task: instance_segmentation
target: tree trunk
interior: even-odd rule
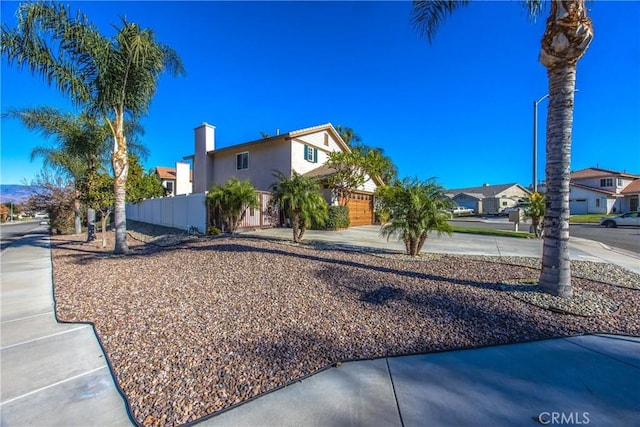
[[[108,220],[109,216],[109,212],[107,211],[106,213],[102,212],[101,224],[102,226],[102,248],[106,247],[107,243],[106,225],[107,225]]]
[[[420,236],[418,243],[416,255],[418,255],[422,249],[423,246],[428,236],[428,232],[427,231],[423,231]]]
[[[114,141],[114,148],[112,156],[112,163],[114,174],[114,194],[115,198],[114,211],[115,235],[115,241],[114,254],[125,254],[129,251],[126,238],[127,234],[126,225],[126,184],[128,172],[128,161],[127,144],[123,129],[123,123],[124,117],[122,111],[116,113],[116,118],[114,122],[114,128],[115,132]]]
[[[87,212],[87,242],[90,242],[96,239],[95,222],[96,217],[96,213],[94,209],[88,207]]]
[[[292,210],[291,215],[291,221],[293,233],[293,239],[294,243],[299,243],[298,238],[299,218],[299,214],[296,212]]]
[[[75,234],[81,234],[82,232],[81,219],[81,204],[79,198],[77,197],[79,193],[80,192],[76,191],[76,198],[74,198],[74,203],[73,201],[74,209],[74,229]]]
[[[584,0],[551,1],[551,12],[547,21],[540,54],[540,62],[548,69],[549,91],[549,99],[547,119],[546,152],[546,209],[544,219],[544,235],[542,261],[542,269],[539,280],[539,286],[544,292],[563,297],[572,297],[572,292],[568,243],[569,239],[569,198],[571,142],[577,60],[584,54],[593,37],[591,21],[586,15]]]
[[[302,219],[299,223],[299,227],[298,242],[301,242],[305,233],[307,224],[306,225],[306,220]]]
[[[542,271],[540,276],[539,285],[542,290],[551,294],[564,297],[572,297],[569,250],[569,185],[573,102],[575,82],[575,65],[561,68],[555,68],[549,71],[550,97],[547,124],[546,188],[547,192],[546,198],[545,225],[546,231],[543,245],[542,264]]]

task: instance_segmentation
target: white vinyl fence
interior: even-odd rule
[[[144,200],[138,203],[130,203],[126,205],[126,213],[127,219],[147,223],[182,229],[188,231],[190,227],[196,226],[200,233],[206,233],[207,217],[207,209],[205,203],[206,193],[192,194],[150,199]]]

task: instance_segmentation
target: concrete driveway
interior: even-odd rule
[[[472,255],[541,257],[542,253],[542,240],[495,236],[478,235],[463,233],[455,233],[451,236],[432,233],[427,240],[421,252],[429,253],[465,254]],[[367,226],[352,227],[346,230],[334,231],[328,231],[308,230],[304,236],[304,240],[309,242],[313,241],[336,245],[343,248],[385,250],[397,252],[404,252],[404,244],[396,239],[388,239],[380,237],[380,226],[373,225]],[[640,274],[640,254],[620,250],[616,250],[598,242],[574,237],[570,239],[570,256],[572,260],[588,261],[615,264]],[[292,240],[292,230],[285,228],[275,228],[259,230],[248,230],[241,233],[248,236],[287,239]]]

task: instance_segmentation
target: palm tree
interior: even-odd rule
[[[297,243],[301,242],[306,229],[314,222],[320,225],[324,224],[328,217],[327,210],[328,212],[327,204],[321,193],[319,182],[312,178],[303,176],[294,171],[293,176],[289,177],[280,172],[273,174],[278,179],[272,186],[272,194],[271,203],[284,211],[286,216],[290,218],[293,231],[293,241]]]
[[[94,117],[85,113],[77,116],[64,112],[52,107],[40,107],[20,110],[11,110],[2,116],[19,119],[27,129],[38,131],[46,138],[54,138],[56,142],[55,147],[37,147],[32,150],[31,155],[32,160],[39,156],[43,158],[45,167],[53,167],[70,179],[74,188],[75,198],[74,202],[75,230],[76,234],[81,233],[81,201],[87,192],[86,186],[89,182],[88,178],[97,169],[100,157],[105,153],[108,130]]]
[[[114,177],[115,210],[114,215],[116,230],[114,253],[127,253],[125,199],[128,168],[128,142],[125,130],[126,121],[140,117],[146,113],[157,86],[160,74],[167,69],[175,75],[184,74],[184,69],[179,57],[175,51],[157,41],[153,32],[123,19],[113,39],[103,36],[84,14],[79,12],[73,18],[69,7],[56,2],[22,3],[17,10],[18,22],[17,28],[10,29],[3,24],[0,50],[9,63],[28,68],[32,73],[43,77],[71,99],[74,103],[103,118],[109,127],[113,141],[111,160]]]
[[[237,229],[246,215],[247,209],[252,208],[259,208],[259,203],[256,190],[250,181],[241,181],[235,177],[227,180],[223,188],[215,184],[212,185],[206,198],[206,203],[222,214],[223,219],[227,226],[229,232],[234,233]]]
[[[553,295],[571,298],[572,292],[568,243],[569,239],[569,173],[575,85],[577,62],[586,51],[593,37],[593,28],[585,6],[585,0],[551,1],[551,8],[542,40],[539,60],[547,69],[549,85],[549,100],[547,117],[546,148],[546,211],[544,219],[544,236],[542,262],[542,269],[538,284],[542,290]],[[460,7],[469,4],[468,0],[419,0],[413,2],[412,22],[431,42],[440,24],[444,18]],[[541,11],[545,2],[541,0],[529,0],[525,2],[529,9],[531,18],[537,16]]]
[[[432,180],[422,182],[415,179],[406,178],[394,185],[379,187],[376,194],[381,204],[381,208],[386,212],[389,222],[382,227],[381,234],[388,239],[395,234],[404,242],[407,255],[416,256],[421,251],[430,231],[436,231],[439,236],[443,233],[452,234],[452,229],[447,221],[449,217],[446,209],[451,206],[451,201],[445,194],[444,188]]]
[[[74,209],[76,234],[81,233],[80,205],[83,201],[91,210],[96,208],[90,196],[93,191],[92,187],[99,174],[105,172],[105,158],[109,150],[109,141],[110,131],[108,125],[102,120],[95,116],[85,112],[78,115],[64,112],[56,108],[47,106],[17,110],[9,110],[3,117],[15,118],[21,121],[28,130],[38,131],[44,138],[55,138],[55,143],[53,147],[37,147],[32,150],[31,155],[32,160],[39,156],[43,158],[45,167],[51,167],[70,178],[75,192]],[[136,134],[141,133],[142,129],[138,122],[128,121],[125,132],[132,141],[131,150],[143,156],[147,155],[146,149],[137,142]]]

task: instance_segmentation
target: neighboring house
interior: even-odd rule
[[[212,184],[223,185],[228,178],[235,177],[241,180],[249,180],[260,193],[262,201],[262,216],[266,215],[266,204],[272,184],[278,179],[274,176],[275,170],[290,176],[294,172],[320,177],[330,173],[324,165],[330,152],[339,151],[348,151],[349,148],[330,123],[289,132],[236,145],[216,149],[215,136],[215,127],[203,122],[199,127],[195,128],[195,154],[184,157],[193,161],[193,193],[207,192]],[[374,220],[373,211],[373,194],[380,183],[379,179],[369,180],[359,189],[347,203],[350,209],[351,225],[372,224]],[[266,225],[266,218],[250,219],[258,212],[249,212],[247,221],[249,225]],[[324,190],[325,197],[330,204],[337,204],[330,191]]]
[[[184,162],[177,162],[175,168],[164,167],[160,166],[156,167],[156,174],[162,185],[165,189],[165,195],[170,196],[188,194],[192,194],[192,176],[189,164]]]
[[[472,209],[477,213],[494,214],[498,214],[506,208],[514,206],[531,195],[529,190],[516,183],[493,185],[485,184],[478,187],[473,187],[447,190],[445,194],[450,198],[459,206]]]
[[[578,214],[599,213],[603,214],[632,211],[638,210],[638,197],[640,193],[640,176],[623,172],[595,168],[588,168],[570,173],[571,182],[570,187],[570,214]]]

